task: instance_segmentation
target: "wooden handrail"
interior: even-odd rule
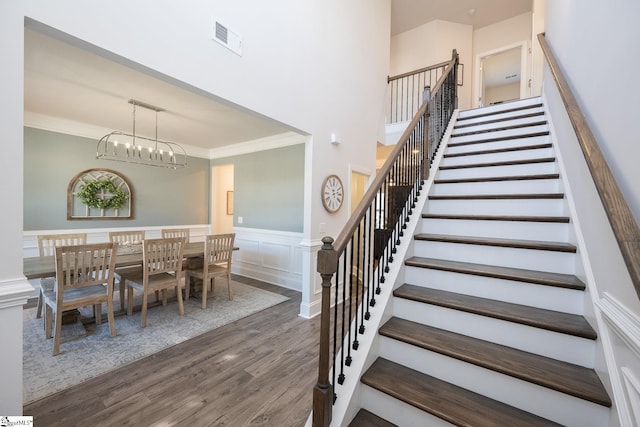
[[[410,76],[416,74],[433,70],[447,65],[452,61],[445,61],[438,64],[431,65],[423,68],[412,71],[407,72],[392,77],[388,77],[388,83],[395,80]]]
[[[349,241],[351,236],[358,225],[364,213],[376,196],[378,191],[391,167],[402,151],[403,147],[402,142],[406,141],[424,113],[429,104],[426,101],[420,108],[399,139],[400,143],[397,144],[391,152],[373,182],[352,214],[333,244],[334,249],[339,253],[345,248]],[[441,86],[456,62],[457,53],[454,48],[452,55],[452,59],[444,64],[448,66],[436,84],[431,90],[431,98],[435,95]]]
[[[610,223],[637,294],[640,299],[640,230],[623,195],[618,186],[613,175],[583,114],[545,38],[544,32],[537,36],[563,101],[597,190]]]

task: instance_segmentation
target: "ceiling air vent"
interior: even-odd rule
[[[242,37],[238,34],[228,29],[225,25],[214,19],[213,22],[212,34],[212,38],[216,41],[229,49],[238,55],[242,56]]]

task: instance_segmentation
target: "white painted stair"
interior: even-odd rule
[[[436,426],[441,425],[487,426],[563,425],[580,427],[608,425],[611,401],[594,369],[596,333],[583,316],[585,285],[575,276],[576,248],[570,241],[572,225],[543,109],[539,97],[496,106],[460,112],[438,169],[401,275],[393,293],[391,316],[379,329],[378,354],[362,377],[361,406],[369,421],[362,423],[358,414],[350,425]]]

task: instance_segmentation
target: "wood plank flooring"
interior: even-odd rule
[[[317,358],[320,316],[310,320],[298,316],[301,297],[298,292],[235,275],[233,280],[287,296],[290,300],[222,327],[96,378],[25,406],[23,414],[34,416],[34,425],[54,427],[79,425],[104,426],[303,426],[312,408],[312,389],[317,377]]]

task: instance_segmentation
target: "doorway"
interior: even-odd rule
[[[211,214],[211,224],[212,228],[211,232],[215,234],[229,233],[233,232],[234,204],[234,164],[225,164],[223,165],[217,165],[212,167],[211,180],[211,206],[210,210]]]
[[[524,42],[476,55],[476,75],[475,106],[480,107],[503,103],[525,98],[529,96],[528,91],[529,82],[527,69],[528,53],[528,42]]]

